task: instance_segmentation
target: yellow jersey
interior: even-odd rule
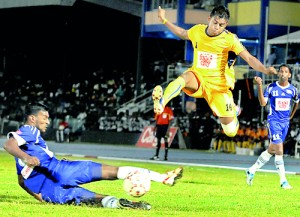
[[[230,51],[234,52],[237,56],[241,52],[246,49],[239,40],[237,36],[225,29],[220,35],[211,37],[206,34],[206,30],[208,25],[203,24],[199,24],[192,27],[188,30],[188,36],[193,46],[194,51],[193,62],[191,69],[197,73],[210,88],[222,90],[228,88],[234,89],[235,77],[233,69],[233,65],[228,66],[228,55]]]

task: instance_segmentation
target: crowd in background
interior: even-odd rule
[[[0,85],[0,112],[1,118],[5,118],[9,120],[22,121],[22,105],[34,100],[44,103],[49,106],[52,120],[57,119],[63,119],[69,116],[69,119],[74,118],[82,119],[84,115],[86,120],[85,126],[88,130],[98,128],[97,121],[100,117],[112,113],[117,106],[131,99],[135,96],[135,78],[131,72],[119,71],[114,70],[109,73],[99,70],[84,78],[76,80],[72,79],[58,80],[60,79],[34,81],[15,78],[5,77]],[[141,86],[142,92],[146,85],[142,84]]]
[[[109,74],[103,70],[99,70],[90,74],[83,79],[75,79],[71,77],[63,80],[44,80],[40,82],[9,77],[5,77],[1,85],[0,94],[0,108],[1,120],[6,120],[19,123],[23,121],[22,119],[23,105],[33,100],[44,103],[50,107],[51,121],[51,126],[54,130],[58,130],[61,122],[68,122],[68,134],[79,134],[86,130],[141,133],[146,126],[154,124],[154,116],[152,112],[145,113],[140,110],[130,113],[127,111],[117,112],[118,106],[136,97],[136,78],[132,73],[125,71],[112,70]],[[236,153],[236,147],[263,150],[267,143],[266,126],[257,120],[250,121],[242,116],[240,120],[241,126],[237,136],[233,138],[226,137],[219,128],[218,120],[210,113],[205,110],[197,110],[190,112],[183,112],[180,105],[173,105],[175,117],[174,123],[180,130],[185,140],[187,147],[193,149],[213,149],[217,151],[232,153]],[[285,154],[292,155],[295,139],[298,134],[292,131],[287,139],[287,142]],[[160,77],[162,81],[165,79],[161,63],[158,61],[153,63],[153,73]],[[151,90],[153,87],[142,79],[140,88],[142,93]],[[297,120],[293,122],[291,129],[298,128],[299,124]],[[178,104],[183,103],[178,100]],[[257,117],[261,114],[257,113]]]

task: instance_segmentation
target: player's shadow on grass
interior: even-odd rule
[[[77,205],[73,202],[71,202],[68,204],[56,204],[52,203],[40,202],[36,200],[33,198],[20,197],[16,196],[6,195],[0,194],[0,203],[16,203],[16,201],[21,204],[34,205],[39,205],[46,206],[44,205],[51,206],[76,206],[92,208],[99,208],[99,205],[95,204],[83,204]]]
[[[23,198],[16,196],[6,195],[0,194],[0,202],[10,202],[15,203],[16,201],[20,202],[20,200],[23,204],[27,203],[25,204],[30,204],[35,203],[40,204],[40,202],[33,200],[32,199],[34,198],[29,198],[21,197]]]

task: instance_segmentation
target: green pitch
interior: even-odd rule
[[[281,216],[285,217],[292,216],[299,216],[300,210],[300,177],[296,175],[287,175],[289,182],[294,188],[290,190],[282,190],[279,185],[279,176],[275,173],[270,173],[258,172],[255,177],[253,186],[250,187],[246,185],[244,171],[200,167],[184,166],[184,172],[183,177],[175,186],[171,187],[152,182],[151,190],[139,200],[144,200],[152,204],[152,209],[149,211],[135,210],[116,210],[83,206],[61,205],[55,205],[38,202],[30,196],[22,189],[18,186],[13,157],[9,155],[4,151],[0,151],[0,216],[19,217],[58,217],[62,216],[83,217],[119,216],[138,217],[144,216],[163,217],[175,216],[178,217],[226,216],[231,217],[259,216],[263,217],[272,216]],[[86,188],[100,193],[133,199],[124,192],[122,188],[122,180],[115,181],[102,181],[85,185]],[[178,165],[171,165],[153,164],[119,161],[98,160],[104,163],[115,165],[130,165],[148,168],[156,171],[163,172],[176,168]]]

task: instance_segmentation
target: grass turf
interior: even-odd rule
[[[0,217],[8,216],[11,217],[17,216],[28,217],[37,216],[41,217],[48,216],[96,217],[103,216],[127,216],[134,217],[149,216],[162,217],[174,216],[178,217],[221,216],[260,216],[264,217],[269,216],[299,216],[300,208],[300,178],[296,175],[287,175],[289,182],[294,188],[290,190],[284,190],[280,188],[278,174],[272,173],[256,172],[253,186],[247,186],[244,172],[235,170],[188,166],[184,166],[184,171],[183,178],[173,187],[166,186],[159,183],[152,182],[151,189],[145,196],[136,199],[129,196],[122,189],[123,180],[109,181],[102,181],[87,184],[83,186],[96,192],[136,200],[144,200],[150,203],[152,207],[151,211],[137,210],[120,210],[91,207],[85,206],[63,205],[55,205],[38,202],[34,199],[18,186],[14,161],[13,157],[4,151],[0,151]],[[176,168],[176,165],[167,165],[95,159],[97,161],[108,164],[120,166],[125,165],[135,166],[148,168],[155,171],[164,172]],[[79,159],[83,158],[70,158],[70,160]]]

